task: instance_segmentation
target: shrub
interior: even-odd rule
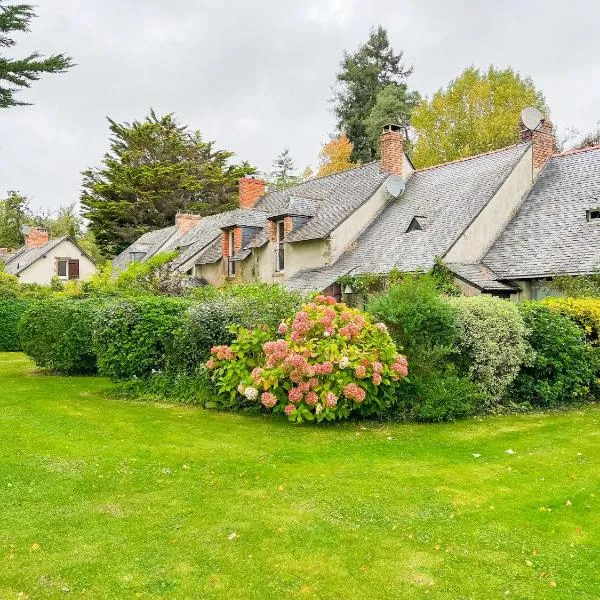
[[[233,285],[219,291],[212,288],[199,290],[193,294],[197,298],[205,298],[202,303],[190,306],[185,315],[181,325],[174,334],[168,361],[170,370],[181,370],[192,374],[208,357],[211,347],[230,343],[234,337],[230,330],[231,325],[240,325],[251,330],[260,326],[272,330],[273,334],[281,321],[289,317],[300,307],[302,298],[299,294],[290,292],[278,286],[256,285]]]
[[[6,273],[0,267],[0,299],[4,299],[15,298],[19,296],[19,282],[18,278],[14,275]]]
[[[230,346],[215,346],[211,351],[212,356],[206,364],[220,397],[213,404],[218,407],[236,408],[261,405],[277,414],[283,412],[293,421],[315,420],[319,421],[346,418],[352,414],[367,416],[384,414],[394,402],[394,382],[407,375],[407,363],[405,358],[397,354],[396,348],[383,323],[373,324],[370,318],[359,311],[338,303],[331,297],[317,296],[315,301],[304,306],[293,318],[281,323],[278,330],[281,337],[275,340],[268,330],[259,328],[252,331],[242,328],[238,329],[236,338]]]
[[[401,410],[405,418],[414,419],[418,421],[433,422],[451,421],[470,416],[476,414],[484,403],[485,396],[480,387],[470,380],[456,373],[449,367],[445,372],[428,372],[422,375],[411,375],[410,380],[401,387],[405,393],[401,406]]]
[[[512,393],[518,402],[538,407],[552,407],[581,399],[588,395],[594,376],[596,364],[596,353],[585,341],[582,331],[569,318],[551,310],[541,303],[520,303],[519,308],[526,324],[530,331],[529,342],[536,354],[530,363],[523,366],[512,387]]]
[[[422,359],[430,363],[432,353],[442,358],[451,350],[458,337],[458,322],[456,309],[444,301],[437,288],[437,283],[431,276],[407,275],[401,282],[393,286],[385,293],[374,297],[367,305],[367,311],[386,324],[392,337],[398,346],[404,350],[411,362],[411,372]]]
[[[0,299],[0,351],[18,351],[22,350],[18,328],[20,320],[25,312],[32,304],[33,300],[18,298],[9,298],[7,299]]]
[[[165,368],[167,351],[172,340],[174,330],[181,324],[183,315],[190,302],[181,299],[160,297],[149,297],[116,301],[110,304],[101,312],[94,334],[94,344],[98,357],[99,372],[115,380],[149,376],[153,371],[160,371]]]
[[[600,345],[600,299],[596,298],[547,298],[542,302],[551,310],[564,315],[572,319],[583,331],[587,340],[595,345]]]
[[[483,295],[481,296],[455,298],[447,300],[458,310],[459,335],[457,363],[461,370],[475,382],[479,384],[486,395],[484,410],[493,410],[503,400],[508,387],[515,379],[521,366],[527,358],[531,351],[526,339],[528,331],[518,308],[514,303]]]
[[[103,304],[95,299],[82,300],[44,299],[32,303],[23,315],[19,330],[23,350],[33,359],[37,366],[59,373],[70,375],[77,374],[88,374],[96,372],[96,356],[92,343],[92,332],[98,314]]]
[[[452,361],[459,335],[457,310],[441,296],[439,280],[433,275],[406,275],[400,282],[369,302],[367,309],[379,319],[386,323],[395,342],[406,354],[411,367],[411,378],[399,388],[399,407],[403,417],[426,421],[442,421],[453,420],[473,414],[482,402],[482,394],[478,387],[468,379],[458,374]]]

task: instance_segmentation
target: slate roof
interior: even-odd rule
[[[175,237],[178,232],[177,228],[173,225],[168,227],[148,232],[144,234],[116,257],[112,261],[113,267],[117,269],[124,269],[131,260],[131,253],[144,253],[146,259],[156,254],[161,247],[168,242],[170,238]]]
[[[288,234],[285,240],[290,242],[317,239],[325,237],[373,195],[389,174],[380,172],[380,162],[376,161],[343,172],[319,178],[315,178],[286,189],[268,193],[259,200],[254,208],[272,214],[282,210],[291,203],[293,198],[303,198],[312,200],[314,215],[303,225]]]
[[[273,208],[269,211],[269,218],[275,218],[281,216],[304,216],[311,217],[315,215],[317,211],[319,202],[314,199],[294,196],[283,199],[280,206]]]
[[[600,270],[600,221],[586,221],[586,210],[600,207],[600,148],[596,147],[552,157],[547,164],[518,212],[482,261],[501,277],[513,279],[547,276],[558,274],[586,274]]]
[[[498,280],[498,276],[483,264],[450,263],[446,266],[451,270],[460,278],[470,283],[482,291],[512,291],[518,289],[510,285],[502,282]]]
[[[65,240],[70,240],[69,236],[63,236],[51,240],[44,245],[38,248],[27,248],[24,246],[17,250],[5,263],[5,271],[16,276],[26,269],[48,252]]]
[[[241,208],[223,213],[222,214],[223,218],[221,222],[221,228],[238,226],[259,227],[264,227],[267,219],[268,213],[249,208]]]
[[[443,257],[493,196],[528,148],[530,143],[521,143],[501,150],[421,170],[415,171],[408,181],[403,195],[397,200],[391,200],[340,259],[332,265],[318,270],[303,271],[290,278],[286,285],[292,289],[321,290],[331,284],[342,274],[385,273],[395,269],[405,272],[431,268],[436,257]],[[414,216],[427,216],[426,229],[406,232]]]

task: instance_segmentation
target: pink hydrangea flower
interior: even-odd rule
[[[381,362],[375,361],[377,362],[373,362],[372,368],[375,374],[376,373],[381,373],[383,370],[383,365]]]
[[[261,375],[263,371],[263,369],[259,367],[257,367],[252,370],[251,375],[252,378],[255,383],[260,381]]]
[[[311,391],[306,394],[305,402],[310,406],[311,406],[315,405],[318,401],[318,395],[313,391]]]
[[[211,348],[211,354],[216,355],[219,360],[231,360],[236,356],[229,346],[225,345],[221,345],[219,346],[215,346]]]
[[[356,367],[355,372],[356,377],[361,379],[365,377],[366,375],[366,367],[363,365],[358,365],[360,366]]]
[[[299,403],[302,399],[304,394],[302,390],[298,387],[293,387],[289,390],[288,394],[288,398],[291,403]]]
[[[326,405],[328,408],[332,408],[336,406],[337,404],[338,398],[333,392],[329,392],[326,396]]]
[[[213,369],[215,366],[215,362],[211,357],[206,363],[206,367],[209,369]]]
[[[408,364],[406,359],[403,355],[398,355],[395,360],[395,362],[389,367],[397,376],[402,377],[406,377],[408,373]]]
[[[317,379],[313,377],[308,381],[309,387],[310,389],[314,389],[318,385],[318,381]]]
[[[363,402],[366,396],[366,391],[355,383],[350,383],[344,387],[343,392],[344,396],[349,399],[359,403]]]
[[[278,328],[278,333],[280,334],[284,334],[288,332],[288,326],[285,322],[281,322]]]
[[[373,384],[377,386],[381,384],[382,378],[381,374],[379,373],[374,373],[372,377],[372,380]]]
[[[284,409],[284,413],[289,416],[292,413],[296,410],[295,406],[292,404],[288,404]]]
[[[261,396],[261,404],[267,408],[273,408],[277,402],[277,399],[274,394],[268,392],[264,392]]]
[[[380,322],[375,324],[378,330],[382,332],[386,332],[387,331],[387,327],[384,323]]]

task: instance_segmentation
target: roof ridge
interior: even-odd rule
[[[463,162],[481,157],[506,151],[510,149],[514,148],[523,144],[523,142],[518,142],[511,145],[498,149],[492,150],[474,155],[466,157],[459,158],[454,160],[427,167],[420,168],[415,170],[415,172],[421,172],[429,170],[443,167],[457,163]]]
[[[553,154],[551,158],[558,158],[571,155],[573,154],[577,154],[595,150],[600,150],[600,144],[596,144],[596,145],[584,147],[585,148],[577,148]]]

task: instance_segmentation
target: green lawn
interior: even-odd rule
[[[102,598],[263,599],[278,598],[360,599],[600,599],[600,409],[595,407],[566,414],[514,416],[442,425],[359,425],[294,427],[282,419],[216,413],[187,407],[121,402],[101,397],[110,384],[99,378],[66,378],[37,375],[22,354],[0,354],[0,598]]]

